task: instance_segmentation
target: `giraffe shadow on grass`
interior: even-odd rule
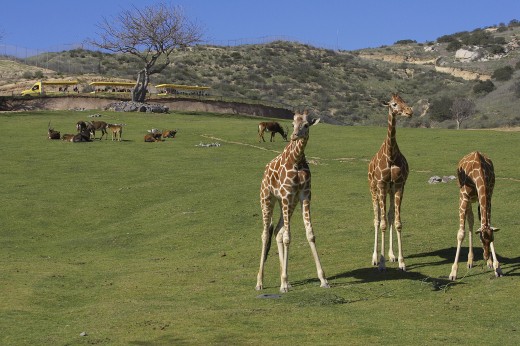
[[[439,258],[419,263],[415,263],[408,266],[409,269],[417,269],[422,267],[446,265],[448,269],[448,273],[453,263],[456,251],[456,247],[452,247],[418,254],[413,254],[407,257],[410,259],[425,258],[429,259],[435,257]],[[501,255],[497,253],[497,259],[501,264],[504,275],[511,276],[520,276],[520,257],[510,258]],[[481,265],[485,266],[485,262],[483,258],[483,249],[475,245],[473,249],[474,253],[475,268]],[[467,263],[467,255],[469,251],[468,247],[461,247],[461,255],[459,263],[459,269]]]
[[[425,275],[419,272],[411,271],[403,271],[396,268],[387,267],[384,271],[380,271],[375,267],[368,267],[364,268],[361,268],[331,276],[332,287],[337,287],[347,285],[366,283],[382,282],[394,280],[410,280],[420,282],[431,285],[432,290],[441,290],[450,285],[452,286],[462,284],[461,282],[452,281],[447,278],[436,278]],[[335,282],[344,279],[351,279],[353,278],[357,280],[343,283]]]
[[[455,257],[456,247],[451,247],[434,251],[409,255],[406,258],[414,261],[406,267],[408,271],[404,272],[396,268],[391,267],[387,267],[385,271],[381,272],[375,267],[367,267],[328,276],[332,288],[348,285],[393,280],[410,280],[423,282],[432,285],[432,290],[441,290],[449,286],[454,286],[463,284],[465,282],[448,280],[448,276]],[[507,276],[520,276],[520,257],[510,258],[498,255],[497,253],[497,257],[502,266],[503,273]],[[446,275],[437,278],[428,276],[419,272],[420,268],[430,266],[446,266]],[[320,284],[319,278],[309,278],[297,281],[291,281],[291,287]],[[474,253],[476,266],[485,265],[483,258],[483,252],[482,248],[474,247]],[[468,247],[462,247],[459,268],[464,267],[467,260]],[[482,271],[470,275],[483,275],[492,273],[492,271]],[[342,282],[336,281],[344,281],[340,279],[356,279],[356,281]],[[426,259],[423,261],[415,261],[415,259]]]

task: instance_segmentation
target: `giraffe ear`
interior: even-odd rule
[[[489,228],[494,232],[498,232],[500,229],[499,228],[491,227]]]
[[[390,106],[389,105],[389,102],[387,101],[382,101],[381,104],[381,106],[386,107]]]
[[[319,123],[321,119],[322,118],[318,118],[314,119],[311,119],[309,122],[309,126],[315,125]]]

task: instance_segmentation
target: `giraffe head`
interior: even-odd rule
[[[389,111],[393,116],[400,115],[408,118],[412,116],[413,114],[413,109],[407,105],[405,101],[396,93],[393,93],[390,102],[389,102],[385,104],[389,107]]]
[[[482,243],[483,247],[484,254],[483,255],[485,260],[489,259],[490,247],[490,243],[494,241],[494,232],[496,232],[500,230],[497,228],[492,227],[488,226],[484,226],[480,228],[475,232],[480,235],[479,236]]]
[[[308,112],[304,111],[301,115],[299,112],[295,113],[293,120],[293,132],[291,136],[291,141],[304,138],[304,139],[308,138],[309,134],[309,127],[316,124],[320,121],[320,118],[314,119],[308,117]]]

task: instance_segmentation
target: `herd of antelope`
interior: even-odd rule
[[[122,137],[123,127],[127,124],[113,124],[102,121],[94,121],[86,122],[81,120],[76,123],[76,134],[65,134],[61,135],[60,131],[54,130],[48,123],[48,139],[59,140],[70,142],[91,142],[96,139],[96,132],[101,134],[100,139],[101,141],[105,135],[105,140],[108,139],[108,132],[110,132],[112,136],[112,141],[122,141]],[[167,138],[174,138],[178,130],[163,130],[153,129],[148,131],[148,133],[144,137],[144,142],[159,142]]]

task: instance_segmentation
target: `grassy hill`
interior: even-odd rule
[[[160,74],[152,77],[153,84],[170,82],[211,86],[213,95],[242,99],[257,100],[299,108],[308,107],[319,113],[329,122],[351,125],[386,125],[385,111],[380,108],[381,101],[387,100],[391,92],[398,91],[416,109],[416,116],[403,125],[417,127],[453,127],[454,121],[446,120],[450,102],[457,97],[469,98],[476,103],[476,113],[472,119],[462,124],[466,128],[516,126],[520,124],[515,105],[520,95],[520,74],[517,70],[520,54],[517,39],[520,29],[515,20],[508,25],[442,36],[434,42],[419,43],[409,40],[401,40],[390,46],[354,51],[336,51],[318,48],[294,42],[278,41],[264,44],[229,47],[201,45],[177,52],[171,65]],[[133,56],[76,49],[57,53],[48,53],[28,58],[25,62],[31,65],[46,68],[45,75],[52,69],[58,75],[73,75],[86,83],[96,77],[134,79],[140,64]],[[468,60],[456,58],[458,48],[479,53],[479,58]],[[25,72],[17,74],[17,84],[24,75],[29,85],[33,72]],[[495,73],[505,68],[510,68],[508,77]],[[474,92],[479,87],[485,91]]]

